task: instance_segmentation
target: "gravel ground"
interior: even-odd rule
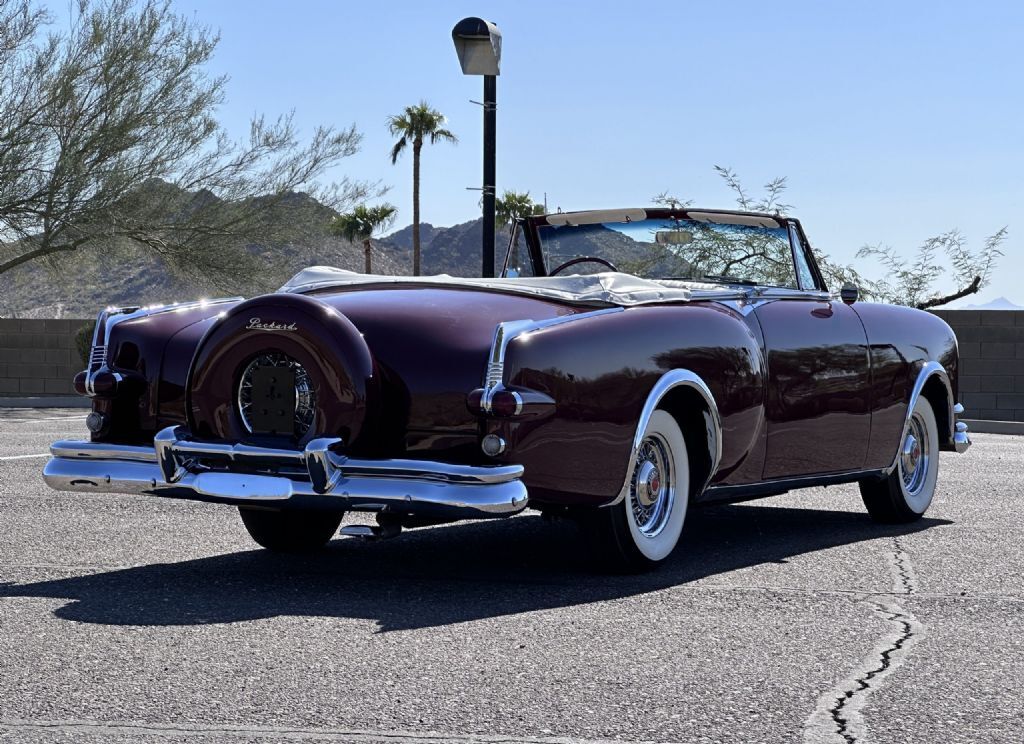
[[[697,509],[688,517],[684,547],[659,571],[639,577],[603,577],[587,572],[573,528],[529,515],[500,522],[462,523],[410,532],[381,544],[340,537],[316,558],[280,558],[254,548],[232,507],[123,496],[56,493],[44,486],[39,475],[50,440],[85,434],[82,411],[0,409],[0,742],[518,742],[665,741],[688,742],[1024,742],[1024,552],[1020,514],[1024,437],[979,434],[967,455],[943,454],[939,493],[925,520],[905,528],[880,527],[868,521],[854,486],[813,489],[748,504]]]

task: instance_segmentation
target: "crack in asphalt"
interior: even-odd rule
[[[870,694],[881,686],[883,679],[905,658],[910,647],[919,641],[925,628],[910,611],[901,606],[895,597],[915,595],[917,584],[911,561],[898,538],[893,537],[894,551],[888,555],[894,586],[891,592],[873,594],[866,601],[873,611],[895,627],[881,639],[868,657],[847,677],[821,697],[815,710],[805,723],[804,743],[839,742],[846,744],[861,744],[868,740],[868,730],[861,712]],[[884,601],[880,597],[895,598]]]
[[[898,536],[894,536],[892,540],[896,548],[895,552],[890,556],[895,573],[894,593],[902,593],[908,595],[917,593],[917,581],[909,556],[903,547]]]
[[[853,744],[864,740],[866,728],[859,710],[868,694],[873,690],[872,682],[890,669],[894,658],[914,637],[914,626],[905,613],[895,605],[888,607],[880,603],[874,603],[874,610],[891,622],[895,622],[900,628],[900,632],[890,644],[878,653],[880,664],[853,680],[854,688],[845,690],[836,700],[829,712],[839,734],[846,743]],[[861,703],[857,707],[853,707],[854,702]]]

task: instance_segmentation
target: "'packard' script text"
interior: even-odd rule
[[[297,330],[296,322],[285,324],[273,321],[264,323],[259,317],[250,318],[247,328],[249,330],[278,331],[293,331]]]

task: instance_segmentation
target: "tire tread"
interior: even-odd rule
[[[343,512],[315,511],[294,511],[288,510],[274,511],[239,507],[239,512],[244,526],[254,541],[262,547],[273,552],[288,553],[303,553],[316,551],[328,543],[337,531],[343,517]]]

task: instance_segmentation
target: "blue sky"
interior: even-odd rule
[[[977,247],[984,236],[1009,223],[1007,253],[992,284],[974,302],[1004,295],[1023,305],[1024,232],[1024,3],[878,2],[535,2],[255,2],[174,0],[175,8],[220,31],[223,38],[212,68],[230,76],[222,120],[241,136],[252,113],[294,111],[301,126],[355,123],[365,136],[362,153],[344,162],[339,172],[392,185],[387,198],[400,208],[399,226],[411,221],[411,162],[390,165],[386,117],[423,98],[446,115],[461,144],[430,147],[423,158],[423,220],[444,226],[476,217],[481,167],[481,111],[468,100],[481,98],[481,79],[461,75],[450,37],[451,26],[465,15],[480,15],[496,22],[505,36],[498,90],[498,188],[524,190],[563,210],[644,205],[664,189],[708,207],[731,205],[731,197],[711,167],[716,164],[734,167],[752,191],[776,175],[789,177],[789,200],[817,249],[848,262],[862,244],[884,242],[909,253],[928,236],[959,226]],[[882,271],[861,261],[869,276]]]

